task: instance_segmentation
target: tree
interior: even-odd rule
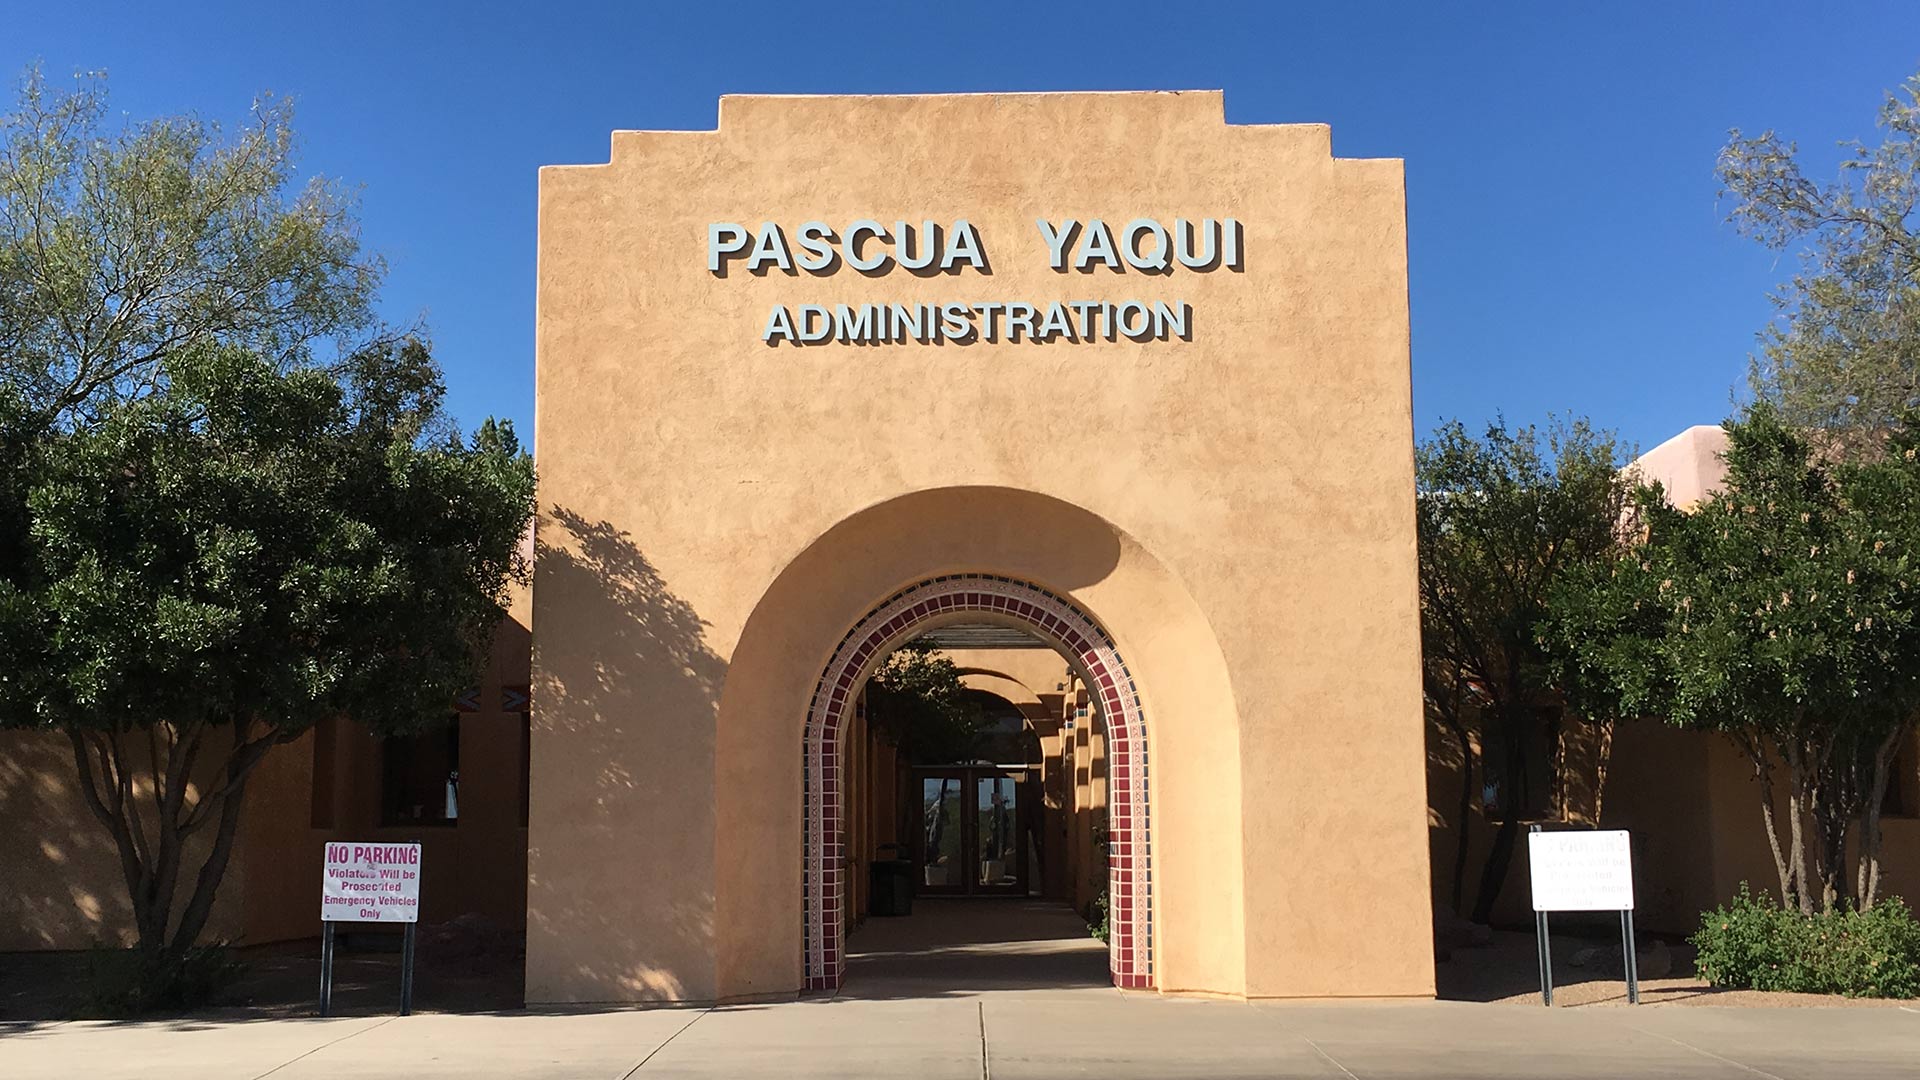
[[[1723,195],[1734,199],[1731,220],[1746,234],[1777,250],[1799,249],[1801,269],[1773,298],[1779,318],[1763,333],[1751,380],[1759,397],[1773,405],[1787,422],[1812,432],[1839,435],[1884,431],[1920,404],[1920,234],[1916,234],[1916,208],[1920,206],[1920,76],[1886,97],[1877,121],[1887,136],[1877,148],[1850,141],[1837,181],[1819,184],[1804,175],[1796,145],[1769,131],[1748,139],[1736,128],[1718,160]],[[1858,449],[1876,449],[1877,439],[1852,439]]]
[[[250,122],[228,139],[219,126],[190,116],[166,117],[108,130],[106,84],[100,75],[81,76],[69,93],[56,92],[36,67],[23,78],[16,111],[0,119],[0,379],[13,387],[23,422],[45,427],[80,424],[113,402],[150,393],[163,383],[168,356],[186,347],[216,343],[249,349],[284,367],[329,358],[336,343],[365,344],[376,326],[370,308],[385,265],[361,251],[353,202],[337,185],[318,177],[293,191],[295,141],[289,103],[268,98],[255,103]]]
[[[899,749],[903,759],[924,765],[972,761],[981,748],[984,722],[978,706],[969,699],[958,667],[935,647],[919,642],[910,642],[889,655],[870,679],[867,688],[866,712],[872,731]]]
[[[0,726],[65,735],[83,798],[112,839],[135,915],[137,942],[158,976],[179,968],[204,929],[238,829],[248,783],[269,753],[324,717],[348,715],[380,731],[407,731],[444,714],[451,694],[471,681],[509,580],[524,574],[517,545],[531,514],[533,470],[508,426],[489,422],[463,440],[442,410],[442,379],[425,343],[378,328],[371,307],[384,266],[360,249],[351,200],[324,179],[294,189],[292,115],[284,102],[263,101],[234,136],[191,116],[105,127],[105,81],[88,75],[60,94],[34,69],[24,77],[17,112],[0,119]]]
[[[1462,763],[1452,902],[1457,911],[1462,902],[1476,769],[1496,780],[1500,825],[1482,875],[1472,918],[1488,922],[1505,878],[1530,794],[1523,787],[1559,737],[1561,702],[1535,631],[1553,587],[1571,568],[1607,558],[1616,548],[1632,485],[1624,479],[1616,438],[1580,420],[1556,420],[1543,437],[1531,426],[1512,430],[1497,420],[1476,440],[1457,421],[1442,426],[1416,450],[1424,688],[1429,713],[1456,741]]]
[[[312,368],[284,372],[266,358],[237,348],[207,344],[161,357],[165,392],[102,406],[87,425],[40,435],[31,449],[24,561],[0,578],[0,726],[65,734],[86,804],[112,838],[133,907],[139,949],[168,958],[182,958],[202,934],[235,840],[249,780],[269,753],[326,717],[351,717],[378,732],[408,732],[444,715],[454,694],[473,680],[511,579],[524,575],[518,542],[532,514],[533,468],[507,425],[488,423],[469,441],[421,436],[439,414],[441,389],[425,347],[408,343],[359,355],[346,382]],[[191,841],[207,829],[210,840],[183,903],[176,903]]]
[[[1915,613],[1916,544],[1920,544],[1920,468],[1912,426],[1895,428],[1884,455],[1837,464],[1764,401],[1725,425],[1729,440],[1721,489],[1689,513],[1674,509],[1656,486],[1639,493],[1646,529],[1644,541],[1608,565],[1582,567],[1557,588],[1542,636],[1576,695],[1627,715],[1657,716],[1681,727],[1724,733],[1752,764],[1783,903],[1809,914],[1849,897],[1862,908],[1871,906],[1878,886],[1878,813],[1897,741],[1913,726],[1920,699],[1920,624]],[[1850,887],[1845,873],[1850,825],[1865,814],[1857,873]],[[1780,769],[1786,772],[1786,817],[1777,815]]]

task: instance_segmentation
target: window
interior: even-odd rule
[[[1524,820],[1551,817],[1553,810],[1552,782],[1557,741],[1558,708],[1534,709],[1531,722],[1512,734],[1518,741],[1512,745],[1498,737],[1484,743],[1482,749],[1483,807],[1490,819],[1503,821],[1510,818]]]
[[[417,825],[452,825],[457,822],[459,774],[459,718],[456,714],[442,726],[431,727],[413,735],[387,737],[383,742],[382,803],[382,824],[390,826]]]

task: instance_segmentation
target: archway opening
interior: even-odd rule
[[[808,989],[838,989],[852,971],[994,984],[1034,977],[1082,981],[1100,960],[1088,921],[1105,932],[1105,975],[1116,987],[1152,987],[1153,943],[1145,718],[1134,679],[1104,628],[1071,601],[1038,585],[990,574],[935,577],[899,591],[859,620],[838,645],[815,691],[805,732],[804,961]],[[898,667],[889,660],[906,653],[967,683],[914,732],[901,723]],[[1017,972],[1005,962],[1041,965]]]

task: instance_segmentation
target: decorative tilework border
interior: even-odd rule
[[[845,795],[841,769],[844,726],[864,680],[892,649],[911,639],[928,620],[959,612],[978,611],[1016,620],[1064,653],[1082,670],[1108,721],[1110,970],[1116,987],[1152,987],[1152,938],[1148,764],[1144,715],[1134,680],[1106,632],[1068,600],[1035,585],[994,575],[964,574],[934,578],[900,591],[859,620],[839,644],[815,690],[808,712],[803,748],[803,963],[806,989],[838,989],[845,976],[844,905],[850,898],[842,846]]]

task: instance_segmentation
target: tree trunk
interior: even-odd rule
[[[1881,818],[1893,761],[1900,738],[1907,733],[1903,727],[1890,733],[1874,752],[1872,776],[1863,809],[1856,889],[1856,902],[1860,911],[1870,910],[1876,900],[1880,874]]]
[[[1796,895],[1796,905],[1803,915],[1813,915],[1813,903],[1808,881],[1804,847],[1803,810],[1806,782],[1804,757],[1797,740],[1789,740],[1787,748],[1789,771],[1789,841]]]
[[[1820,911],[1830,913],[1835,911],[1848,893],[1846,872],[1849,833],[1860,804],[1862,785],[1859,777],[1862,755],[1855,740],[1831,737],[1824,740],[1813,755],[1805,777],[1808,788],[1806,803],[1815,828],[1815,867],[1820,887]]]
[[[1486,924],[1491,922],[1495,905],[1507,877],[1519,830],[1519,820],[1516,814],[1509,813],[1504,818],[1495,834],[1484,871],[1472,918],[1474,922]]]
[[[1462,914],[1464,900],[1464,881],[1470,850],[1470,828],[1477,757],[1468,731],[1459,714],[1459,698],[1455,688],[1459,686],[1462,677],[1457,666],[1449,682],[1441,682],[1429,668],[1423,674],[1425,694],[1435,714],[1458,745],[1460,754],[1460,783],[1455,820],[1456,839],[1449,896],[1450,910],[1456,915]]]
[[[1780,886],[1779,901],[1783,907],[1792,908],[1797,902],[1793,873],[1781,843],[1776,815],[1776,796],[1772,773],[1772,764],[1765,747],[1747,740],[1742,745],[1754,766],[1756,778],[1760,786],[1763,817],[1769,847]]]
[[[1458,797],[1456,839],[1450,897],[1451,911],[1456,915],[1460,914],[1464,901],[1464,882],[1470,849],[1470,829],[1474,788],[1474,767],[1476,760],[1466,729],[1456,725],[1453,730],[1461,746],[1461,779]]]
[[[1486,924],[1491,922],[1494,909],[1507,878],[1524,808],[1516,804],[1515,795],[1526,775],[1524,716],[1516,709],[1503,709],[1500,741],[1505,771],[1499,796],[1501,823],[1494,836],[1483,871],[1472,918],[1474,922]]]
[[[211,850],[197,876],[193,893],[182,912],[178,928],[168,947],[177,956],[194,947],[210,916],[217,889],[226,872],[237,833],[246,789],[246,774],[229,772],[233,786],[222,799],[217,829]]]
[[[136,769],[124,744],[132,732],[68,730],[84,801],[114,840],[134,917],[137,948],[177,959],[198,942],[209,918],[235,843],[248,780],[270,749],[298,733],[271,733],[251,739],[252,723],[243,721],[233,725],[232,744],[218,784],[189,802],[188,795],[206,724],[196,721],[183,729],[163,720],[141,732],[147,755],[144,769]],[[193,890],[174,923],[174,905],[188,841],[203,825],[218,821],[210,851],[198,872]],[[151,810],[143,810],[136,793],[144,785],[151,794]],[[155,728],[165,732],[164,750]],[[144,783],[134,783],[138,771]]]

